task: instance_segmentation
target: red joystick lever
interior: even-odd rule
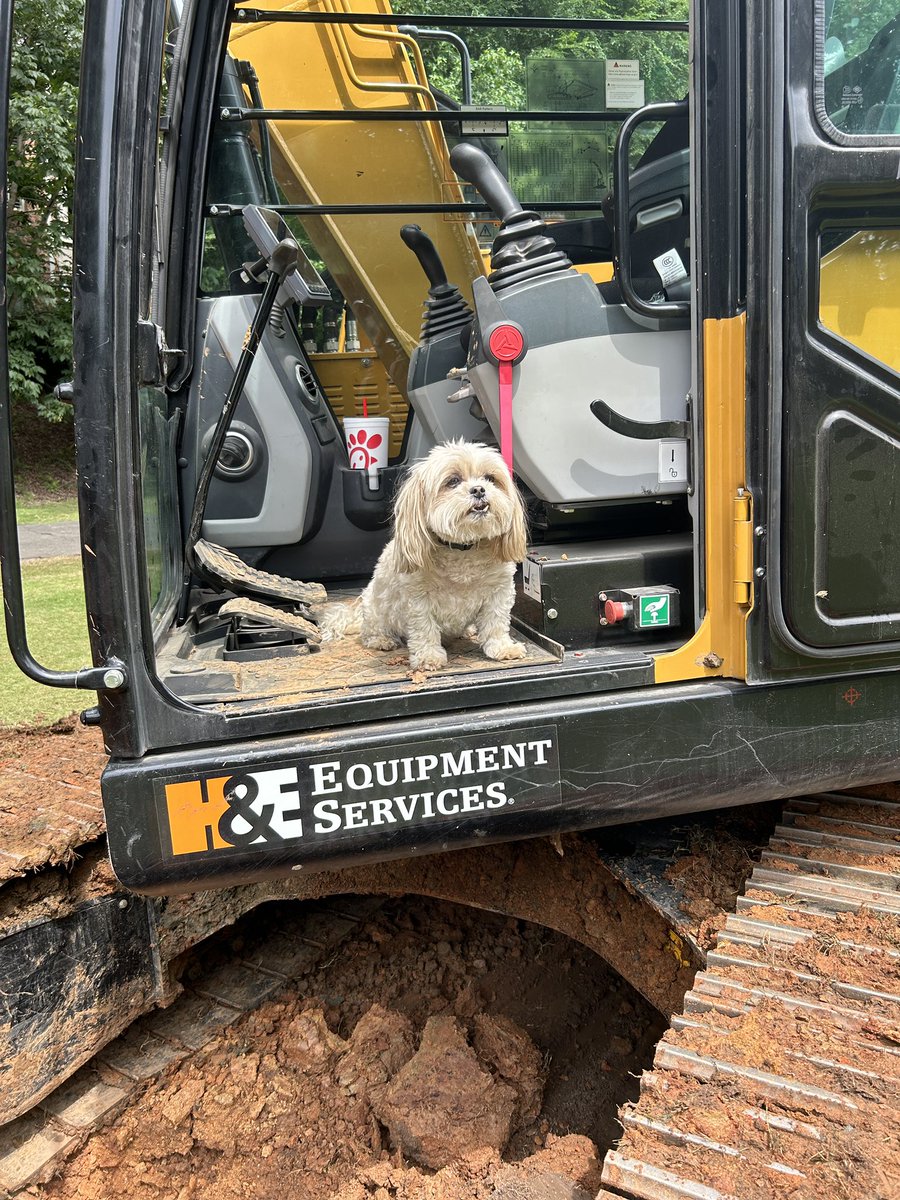
[[[511,474],[513,470],[512,412],[513,384],[513,366],[523,358],[527,348],[524,333],[518,325],[510,322],[502,322],[489,330],[486,340],[486,348],[490,357],[498,365],[499,387],[500,442],[502,456]]]

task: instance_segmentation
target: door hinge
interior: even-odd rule
[[[752,603],[753,555],[752,518],[752,498],[749,492],[740,487],[733,500],[734,544],[733,578],[734,582],[734,600],[738,605],[747,606]]]
[[[137,351],[138,385],[143,386],[163,386],[172,370],[180,359],[184,357],[184,351],[167,347],[163,330],[153,322],[140,320],[137,329]]]

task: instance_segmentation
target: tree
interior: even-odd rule
[[[684,32],[670,31],[473,27],[459,29],[472,56],[473,99],[476,104],[538,109],[567,107],[589,110],[605,107],[602,61],[617,58],[638,61],[647,101],[683,99],[689,88],[688,40]],[[619,123],[574,124],[510,121],[508,137],[496,145],[496,160],[523,202],[558,202],[565,211],[564,198],[599,201],[609,188],[613,148]],[[464,6],[470,15],[588,19],[621,19],[639,22],[657,19],[687,21],[688,0],[513,0],[501,6],[494,0],[476,0]],[[445,42],[427,40],[421,45],[430,83],[452,98],[461,96],[459,54]],[[435,26],[440,26],[442,14],[459,12],[458,0],[419,0],[415,8],[431,17]],[[647,124],[632,138],[632,159],[635,163],[659,127]],[[534,86],[541,78],[562,89],[560,101],[548,100],[546,87]],[[540,60],[556,60],[558,69],[548,61],[544,72]],[[593,91],[578,95],[578,87],[588,87]]]
[[[71,218],[73,194],[77,96],[83,5],[82,0],[18,0],[15,9],[9,127],[8,286],[11,393],[14,403],[31,405],[44,419],[59,420],[69,411],[49,394],[71,363]]]
[[[688,92],[687,41],[682,33],[659,32],[490,28],[458,29],[467,42],[473,58],[473,96],[475,103],[525,105],[525,65],[527,58],[544,57],[599,59],[620,57],[640,59],[648,99],[680,99]],[[495,15],[548,18],[654,20],[688,20],[688,0],[512,0],[504,5],[475,0],[463,7],[474,16]],[[459,96],[459,58],[455,51],[443,43],[425,42],[423,50],[431,81],[450,95]],[[436,25],[440,24],[440,14],[460,12],[458,0],[420,0],[415,8],[433,16]]]

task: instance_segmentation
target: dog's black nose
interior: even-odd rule
[[[478,485],[470,488],[470,494],[474,497],[479,498],[483,498],[485,495],[485,487]]]

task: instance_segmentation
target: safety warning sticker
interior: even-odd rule
[[[650,628],[658,626],[670,626],[670,597],[667,593],[658,595],[640,595],[639,600],[638,628]]]

